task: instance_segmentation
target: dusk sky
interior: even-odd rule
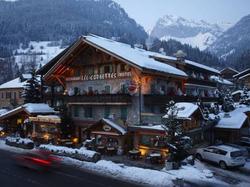
[[[179,16],[190,19],[199,20],[203,19],[204,20],[213,23],[227,22],[234,23],[238,21],[242,17],[250,13],[250,0],[113,0],[120,4],[126,11],[130,17],[134,18],[138,23],[145,27],[145,30],[148,30],[153,27],[159,17],[168,14]]]

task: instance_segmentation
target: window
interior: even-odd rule
[[[121,109],[121,119],[125,121],[126,119],[127,121],[127,112],[128,114],[127,107],[126,106],[122,106]]]
[[[79,106],[74,106],[74,117],[79,117]]]
[[[22,91],[20,91],[19,94],[19,98],[22,98]]]
[[[1,95],[2,99],[4,99],[4,95],[3,91]]]
[[[106,85],[105,88],[105,92],[106,94],[110,94],[111,93],[111,89],[110,85]]]
[[[6,99],[11,98],[11,92],[6,92]]]
[[[90,75],[94,74],[94,67],[90,67],[86,69],[86,74]]]
[[[16,99],[16,92],[14,92],[14,99]]]
[[[110,114],[111,111],[109,106],[105,106],[104,111],[104,118],[109,118]]]
[[[93,112],[92,107],[86,107],[85,110],[84,114],[85,118],[93,118]]]
[[[74,76],[79,77],[77,76],[81,76],[81,71],[78,69],[76,69],[74,73]]]
[[[122,85],[121,83],[121,93],[124,94],[128,94],[128,91],[127,84],[123,83]]]
[[[125,64],[120,64],[120,72],[125,72],[126,71]]]
[[[111,65],[105,65],[104,68],[104,73],[111,73],[112,71]]]
[[[155,84],[151,84],[151,94],[155,94],[156,92],[156,88]]]
[[[89,95],[93,95],[94,94],[93,89],[94,88],[90,86],[89,88],[88,86],[88,93]]]
[[[151,135],[141,135],[140,140],[140,144],[145,146],[159,148],[165,148],[166,146],[166,138],[162,137],[163,136]]]

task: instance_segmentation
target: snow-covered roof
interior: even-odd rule
[[[30,114],[52,114],[56,113],[54,109],[49,106],[48,104],[40,103],[28,103],[23,105],[22,105],[5,113],[1,114],[0,117],[0,118],[4,119],[2,118],[8,117],[17,113],[21,111],[24,111]]]
[[[207,66],[199,63],[188,60],[185,60],[184,63],[194,66],[204,69],[208,70],[209,71],[213,72],[217,74],[220,74],[220,70],[219,72],[218,70]]]
[[[130,126],[130,127],[139,129],[154,130],[161,131],[165,131],[165,130],[162,125],[156,125],[150,124],[148,125],[144,125]]]
[[[5,113],[9,111],[6,109],[0,109],[0,115],[4,114]]]
[[[84,37],[84,40],[88,42],[93,45],[93,44],[101,49],[109,52],[116,56],[129,62],[134,65],[139,66],[139,67],[156,71],[175,75],[180,76],[182,76],[187,77],[186,73],[174,67],[164,63],[162,63],[154,59],[149,57],[148,53],[144,50],[139,48],[134,48],[127,44],[121,43],[119,42],[94,35],[89,35]]]
[[[185,60],[180,63],[182,63],[191,65],[199,68],[204,69],[208,71],[213,72],[217,74],[221,74],[219,73],[221,72],[215,69],[199,63],[193,61],[187,60]],[[152,57],[159,58],[167,60],[175,60],[176,62],[177,58],[175,57],[174,57],[163,55],[159,53],[149,52],[150,56]]]
[[[239,76],[239,80],[243,79],[250,76],[250,73],[247,74],[240,77]]]
[[[217,82],[221,84],[228,85],[232,85],[234,84],[230,81],[217,76],[213,75],[209,78],[212,80]]]
[[[225,114],[224,112],[219,114],[220,118],[217,125],[214,127],[218,128],[235,129],[240,129],[244,123],[247,119],[247,115],[239,109],[235,109],[235,110]]]
[[[106,123],[108,125],[117,130],[123,135],[127,133],[127,131],[121,126],[110,120],[111,119],[102,118],[102,121]]]
[[[0,89],[4,89],[15,88],[24,88],[24,87],[26,83],[26,81],[21,82],[20,78],[15,78],[17,79],[14,79],[5,83],[4,82],[1,86],[0,84]]]
[[[240,96],[243,92],[243,90],[239,90],[235,91],[231,94],[233,95],[240,94]]]
[[[231,72],[240,73],[238,71],[230,67],[227,67],[223,69],[219,72],[222,73],[224,71],[229,70],[233,71]]]
[[[55,113],[55,110],[48,105],[49,104],[39,103],[28,103],[22,106],[25,107],[26,110],[30,113]]]
[[[22,74],[22,77],[25,79],[31,79],[32,77],[32,75],[30,74]]]
[[[234,78],[239,77],[239,76],[244,75],[248,72],[250,72],[250,68],[249,68],[245,70],[244,70],[233,76]]]
[[[175,107],[176,106],[178,110],[177,115],[177,119],[190,119],[191,115],[196,111],[199,109],[198,105],[192,103],[184,102],[178,102],[180,103],[175,103]],[[167,114],[162,117],[164,118],[168,118],[168,115],[170,114]]]

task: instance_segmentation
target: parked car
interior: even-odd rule
[[[210,146],[206,148],[203,148],[197,149],[196,154],[196,158],[198,158],[200,160],[205,160],[213,162],[219,164],[220,167],[224,169],[225,169],[228,167],[241,167],[245,165],[246,161],[246,156],[244,156],[244,151],[236,147],[231,146],[227,145],[216,145],[214,146]]]
[[[246,147],[241,145],[235,144],[234,144],[227,143],[223,145],[227,145],[230,146],[240,149],[242,151],[244,156],[247,157],[248,157],[249,153],[249,151]]]

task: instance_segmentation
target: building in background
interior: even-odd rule
[[[247,69],[235,75],[234,76],[234,80],[235,78],[236,85],[238,89],[243,89],[243,87],[248,87],[246,88],[250,89],[250,69]]]
[[[24,102],[24,100],[22,96],[22,93],[24,89],[26,82],[27,79],[31,78],[31,75],[29,74],[22,74],[21,76],[17,78],[2,84],[1,86],[0,84],[0,108],[4,108],[9,109],[15,108],[15,107],[23,104]]]

